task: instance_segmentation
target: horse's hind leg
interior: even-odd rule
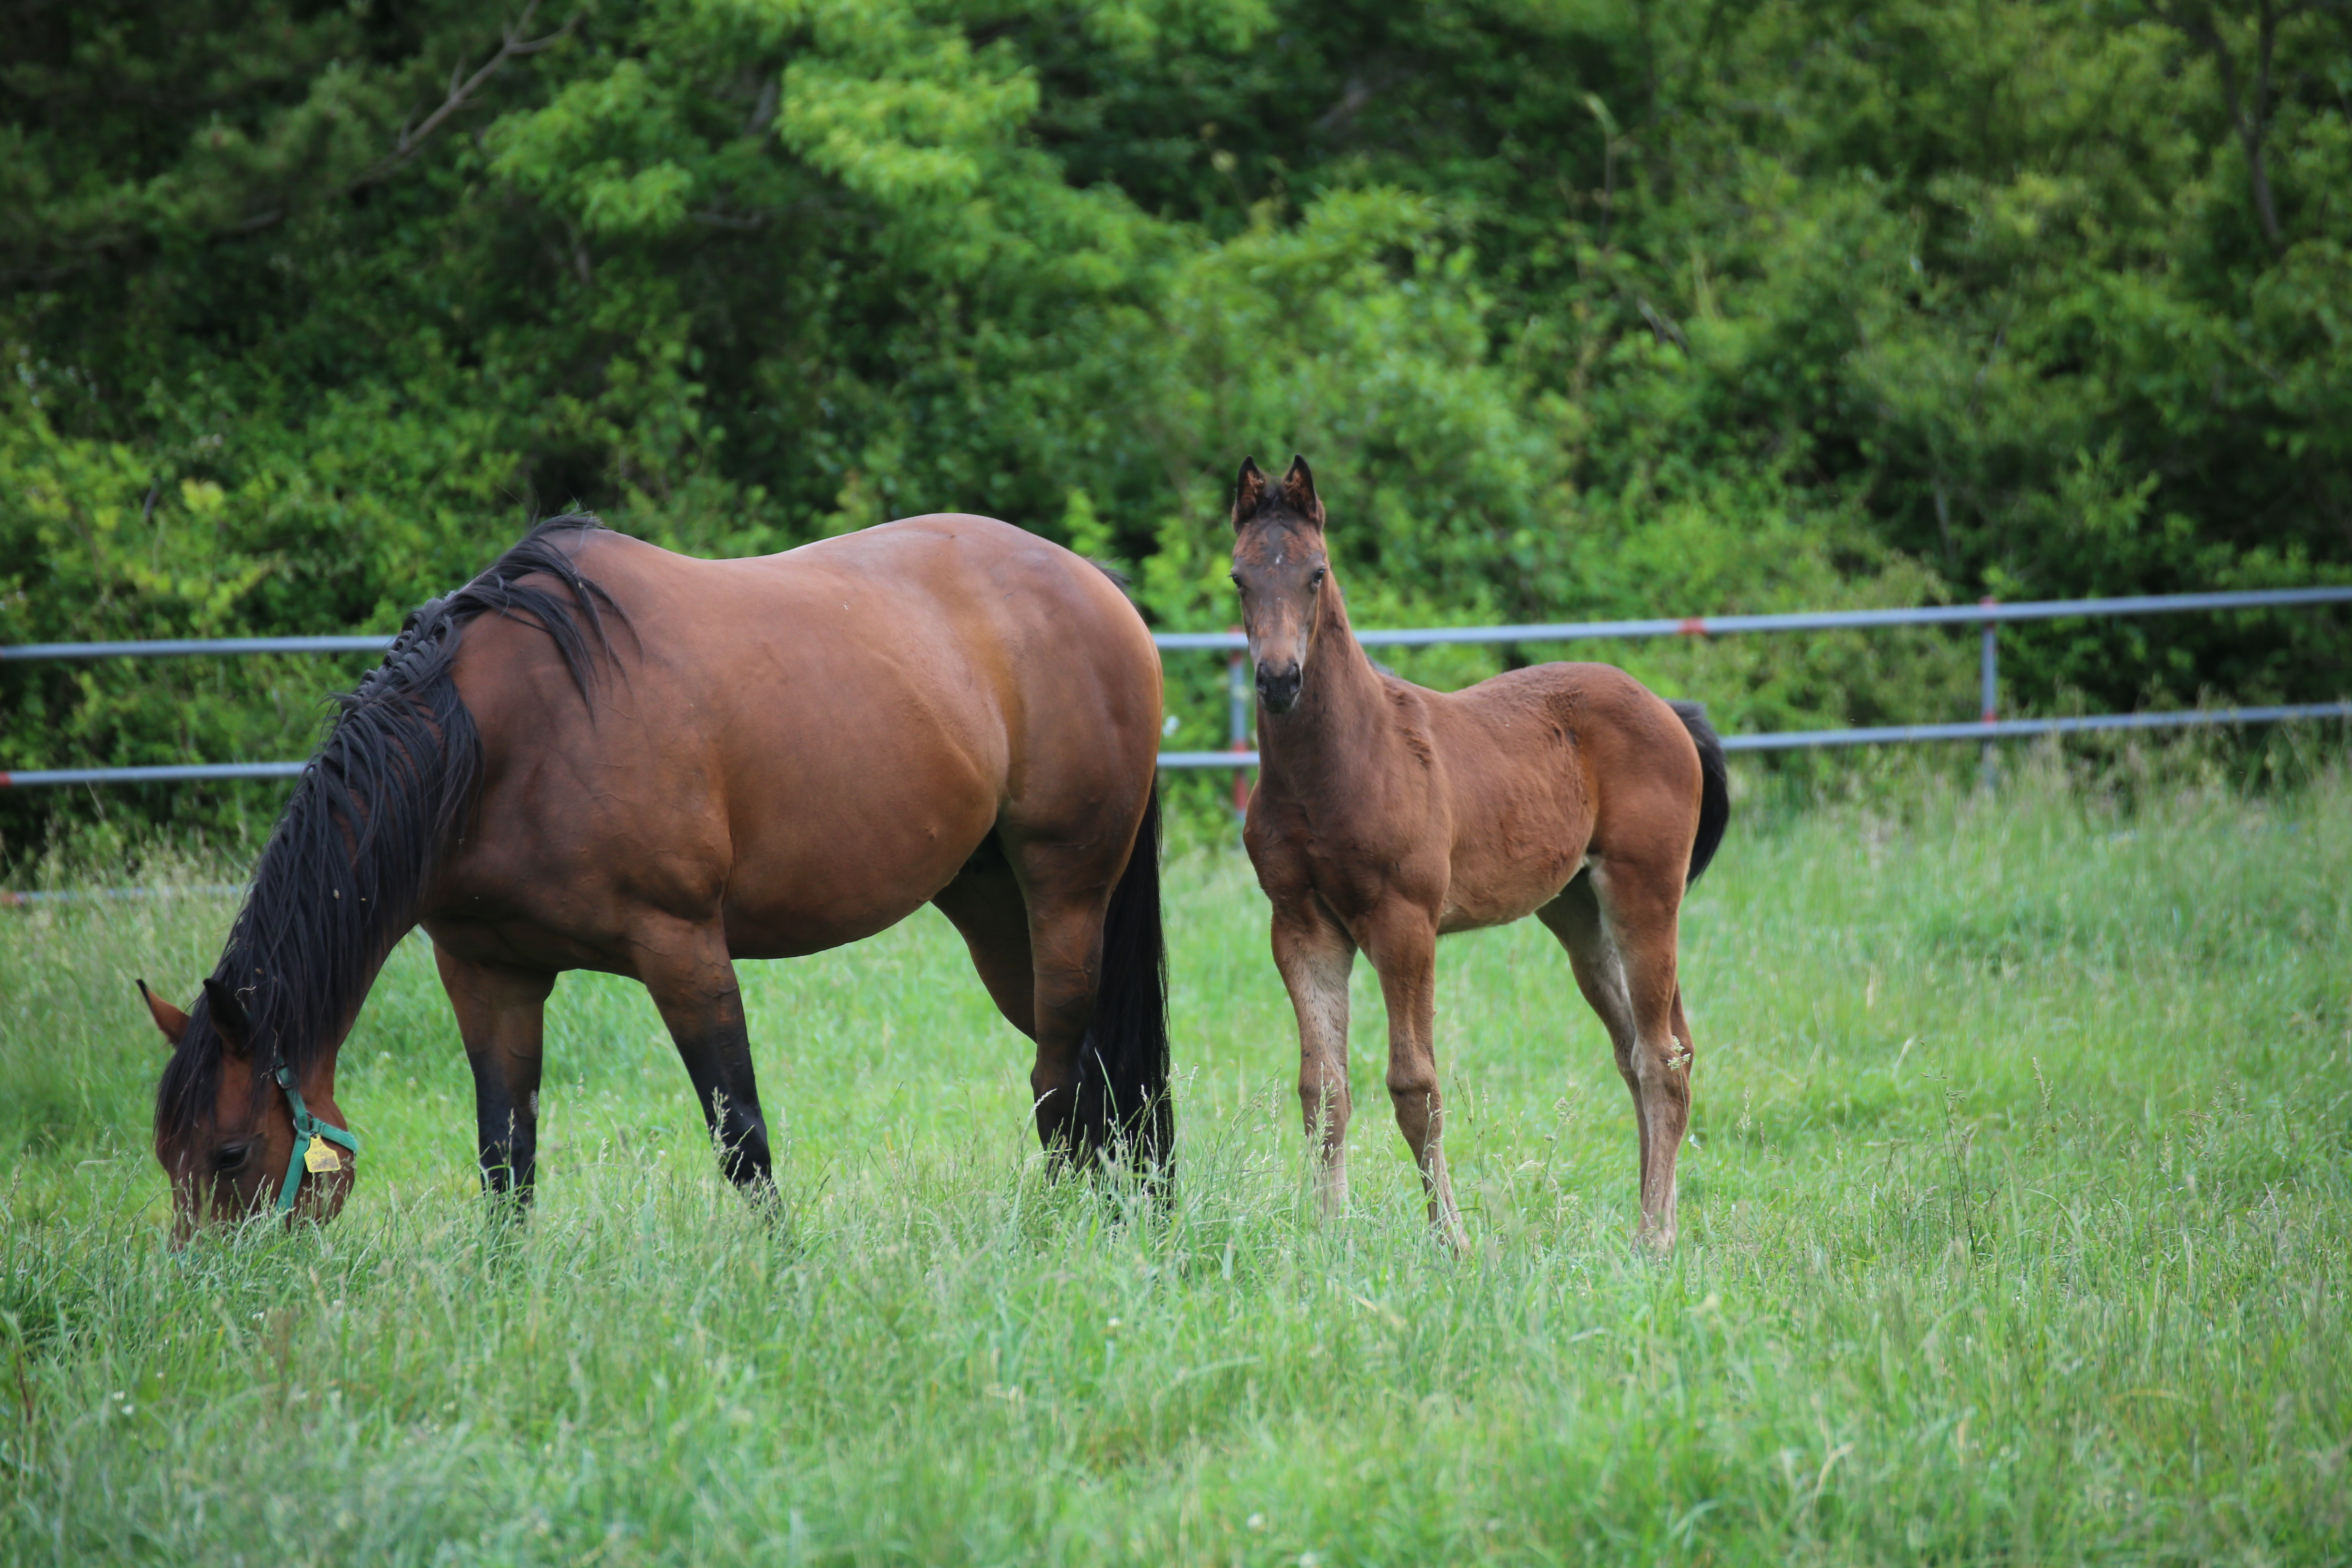
[[[556,977],[551,973],[462,959],[436,943],[434,951],[440,976],[452,1005],[475,1081],[479,1158],[485,1190],[495,1195],[511,1194],[522,1204],[531,1200],[535,1179],[536,1126],[543,1047],[543,1007]]]
[[[1125,844],[1091,831],[1082,840],[1001,826],[1009,864],[1013,868],[1023,896],[1030,969],[1032,1036],[1035,1048],[1031,1081],[1034,1110],[1042,1145],[1060,1158],[1089,1159],[1112,1129],[1092,1123],[1097,1110],[1106,1113],[1108,1085],[1081,1085],[1086,1036],[1094,1019],[1102,963],[1105,923],[1114,887],[1124,865]]]
[[[721,926],[665,921],[658,926],[633,932],[633,971],[652,995],[688,1071],[726,1174],[740,1186],[763,1190],[772,1180],[769,1136],[760,1105],[740,993]]]
[[[1028,908],[1028,935],[1032,955],[1034,1058],[1031,1079],[1034,1113],[1042,1144],[1062,1157],[1087,1155],[1091,1130],[1081,1126],[1081,1047],[1094,1014],[1108,890],[1094,898],[1079,893],[1056,894],[1032,887]]]
[[[992,833],[955,878],[931,900],[965,940],[971,961],[998,1010],[1018,1031],[1035,1039],[1035,983],[1025,900],[996,835]]]
[[[1688,1124],[1692,1046],[1676,979],[1676,940],[1681,886],[1680,868],[1602,862],[1582,874],[1538,914],[1566,947],[1580,988],[1610,1033],[1619,1070],[1635,1103],[1640,1150],[1642,1237],[1659,1251],[1671,1247],[1675,1234],[1675,1163]]]

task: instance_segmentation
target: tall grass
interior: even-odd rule
[[[1358,977],[1354,1213],[1326,1227],[1302,1205],[1293,1034],[1245,866],[1204,849],[1170,873],[1181,1174],[1172,1215],[1041,1173],[1027,1121],[1024,1045],[990,1011],[950,931],[929,914],[856,949],[743,971],[766,1102],[782,1130],[780,1214],[753,1214],[718,1178],[676,1058],[641,990],[572,975],[552,1003],[540,1212],[518,1233],[473,1202],[470,1085],[423,944],[403,945],[345,1050],[338,1093],[368,1142],[362,1193],[331,1230],[250,1234],[171,1255],[144,1124],[161,1052],[130,979],[192,994],[232,911],[206,896],[0,913],[0,1131],[15,1158],[0,1200],[0,1560],[29,1562],[766,1563],[1834,1561],[2334,1562],[2352,1554],[2346,1296],[2352,1263],[2352,790],[2339,775],[2264,803],[2210,791],[2145,792],[2127,811],[2031,775],[1986,798],[1944,790],[1741,821],[1685,913],[1685,976],[1700,1048],[1679,1251],[1663,1265],[1635,1257],[1631,1105],[1552,940],[1532,922],[1442,948],[1439,1052],[1474,1256],[1449,1262],[1426,1241],[1412,1171],[1386,1113],[1379,992]]]

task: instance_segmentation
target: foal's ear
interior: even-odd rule
[[[252,1030],[248,1015],[235,994],[215,978],[207,978],[204,983],[204,992],[210,1005],[211,1022],[230,1054],[240,1058],[249,1054]]]
[[[158,997],[151,992],[142,978],[134,981],[155,1024],[172,1047],[176,1048],[187,1026],[187,1016],[180,1009]]]
[[[1271,488],[1270,482],[1250,456],[1245,456],[1241,463],[1235,485],[1231,519],[1237,528],[1254,517],[1262,507]]]
[[[1292,512],[1319,527],[1325,523],[1325,513],[1316,491],[1311,472],[1303,456],[1295,455],[1294,459],[1282,482],[1281,490],[1283,502]]]

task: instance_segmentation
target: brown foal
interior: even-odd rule
[[[1308,1136],[1319,1142],[1319,1196],[1327,1215],[1345,1208],[1349,973],[1360,948],[1378,971],[1391,1028],[1387,1081],[1397,1120],[1423,1176],[1433,1228],[1457,1251],[1465,1242],[1442,1150],[1442,1104],[1433,1050],[1435,942],[1439,935],[1538,916],[1567,949],[1578,985],[1608,1030],[1638,1116],[1642,1238],[1662,1251],[1675,1236],[1675,1158],[1687,1127],[1693,1046],[1675,973],[1679,901],[1718,846],[1728,815],[1722,748],[1696,704],[1669,704],[1613,666],[1563,662],[1511,671],[1451,695],[1422,689],[1375,668],[1354,637],[1325,545],[1325,512],[1303,458],[1276,484],[1245,458],[1234,498],[1234,564],[1260,699],[1260,778],[1248,808],[1244,841],[1272,910],[1272,948],[1297,1014],[1301,1050],[1299,1093]]]

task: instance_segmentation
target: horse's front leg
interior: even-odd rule
[[[1467,1247],[1443,1152],[1443,1111],[1434,1056],[1434,962],[1437,925],[1433,912],[1393,900],[1374,913],[1366,932],[1366,949],[1379,973],[1389,1019],[1390,1054],[1387,1080],[1398,1124],[1420,1167],[1428,1200],[1430,1224],[1441,1241],[1458,1254]]]
[[[1357,947],[1345,931],[1319,908],[1310,893],[1295,908],[1277,907],[1272,925],[1272,949],[1297,1016],[1300,1053],[1298,1091],[1306,1132],[1314,1144],[1319,1206],[1326,1218],[1335,1216],[1346,1209],[1348,1195],[1346,1135],[1352,1110],[1348,1076],[1349,981]]]
[[[536,1130],[543,1046],[543,1007],[555,978],[553,973],[461,958],[436,943],[435,951],[439,973],[456,1015],[476,1087],[479,1163],[486,1192],[530,1203],[535,1177]]]
[[[659,927],[633,932],[634,970],[653,998],[686,1068],[726,1175],[739,1186],[757,1192],[772,1187],[770,1138],[760,1105],[742,999],[722,928],[664,922]]]

